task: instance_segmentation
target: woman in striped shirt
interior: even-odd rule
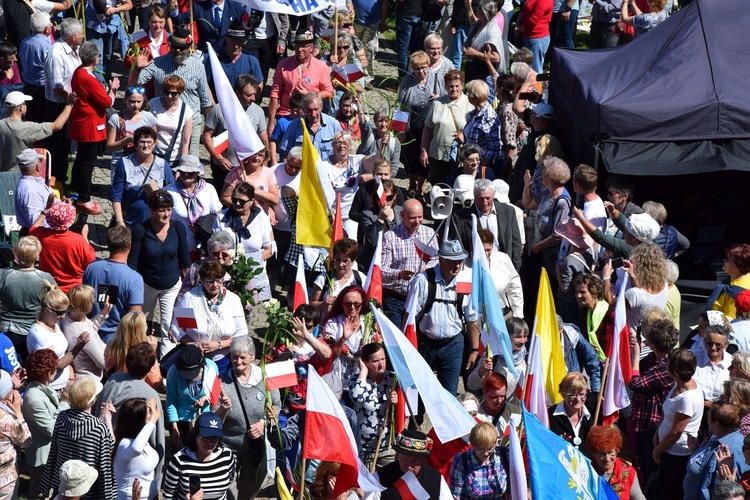
[[[201,490],[203,497],[195,496],[204,500],[226,500],[229,486],[235,479],[235,458],[233,452],[221,444],[220,439],[223,435],[223,426],[220,418],[215,413],[207,412],[199,416],[188,438],[188,445],[173,456],[169,462],[164,478],[162,496],[163,500],[181,499],[189,500]]]

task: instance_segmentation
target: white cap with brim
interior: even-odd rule
[[[8,107],[15,107],[25,103],[25,102],[33,100],[32,96],[23,93],[19,91],[14,91],[7,94],[5,101],[5,105]]]

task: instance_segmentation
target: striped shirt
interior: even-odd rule
[[[398,279],[398,275],[401,270],[410,270],[416,275],[428,268],[434,267],[437,263],[437,257],[432,258],[425,264],[417,253],[413,239],[416,238],[437,250],[437,240],[432,229],[420,224],[413,237],[401,223],[392,230],[385,233],[383,240],[382,263],[383,287],[387,290],[405,297],[409,286],[409,280]]]
[[[166,77],[174,74],[180,76],[185,82],[185,89],[180,98],[194,111],[193,118],[193,123],[201,123],[202,117],[200,111],[211,106],[211,102],[205,68],[201,62],[195,57],[188,57],[180,67],[176,65],[171,54],[155,57],[152,64],[141,70],[138,79],[138,85],[144,85],[153,80],[155,83],[156,95],[163,95],[162,82]]]
[[[189,490],[190,476],[199,475],[204,500],[223,500],[227,498],[227,492],[231,483],[235,480],[235,458],[234,453],[223,445],[219,445],[206,462],[199,462],[192,451],[185,448],[176,453],[169,461],[164,477],[162,495],[162,500],[185,499]]]

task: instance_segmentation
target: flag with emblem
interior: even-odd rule
[[[367,469],[357,455],[357,447],[351,427],[341,404],[327,385],[313,367],[309,365],[306,404],[306,431],[303,438],[302,457],[310,459],[340,463],[335,486],[330,498],[335,498],[352,488],[358,487],[367,492],[375,492],[385,490]]]
[[[331,183],[325,179],[327,168],[325,164],[321,159],[309,136],[308,131],[303,119],[303,143],[302,166],[300,177],[299,198],[296,219],[296,244],[327,248],[331,246],[332,229],[328,215],[333,197],[328,191],[332,191]]]
[[[391,118],[390,127],[390,131],[401,132],[405,132],[408,125],[409,117],[409,112],[397,110],[393,114]]]

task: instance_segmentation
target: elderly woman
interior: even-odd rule
[[[226,206],[233,206],[234,189],[241,183],[250,184],[254,189],[254,197],[258,206],[263,210],[265,214],[270,216],[271,207],[279,203],[278,185],[273,170],[266,166],[268,150],[264,149],[242,160],[240,166],[233,168],[226,177],[224,183],[221,194],[221,201]]]
[[[224,287],[225,268],[216,260],[209,260],[202,265],[199,272],[201,286],[195,288],[186,294],[178,304],[179,308],[192,310],[197,327],[181,327],[179,319],[173,319],[171,332],[183,344],[193,344],[200,348],[204,354],[215,362],[221,375],[229,369],[229,346],[233,338],[248,335],[248,329],[243,306],[238,296]]]
[[[415,193],[416,198],[421,199],[423,195],[424,184],[428,175],[428,168],[422,164],[419,153],[421,145],[421,139],[431,101],[437,97],[432,90],[434,86],[433,81],[435,75],[429,71],[429,56],[423,51],[413,52],[409,59],[410,72],[406,74],[399,88],[398,99],[402,109],[409,112],[409,123],[406,131],[399,134],[399,142],[403,144],[401,159],[406,168],[409,179],[409,191]]]
[[[197,262],[193,263],[187,273],[183,276],[180,290],[176,299],[176,303],[179,303],[186,293],[201,284],[200,281],[199,271],[203,264],[209,260],[213,260],[217,261],[224,266],[231,266],[234,262],[237,244],[234,235],[225,231],[220,231],[212,234],[208,241],[206,246],[207,256]],[[225,280],[231,279],[228,273],[225,276]]]
[[[53,285],[44,284],[41,291],[41,301],[42,309],[37,315],[37,320],[29,330],[27,340],[27,348],[29,353],[42,349],[51,348],[59,358],[56,377],[50,384],[53,389],[58,391],[67,386],[69,379],[73,378],[73,373],[71,365],[74,359],[83,349],[89,340],[90,334],[87,332],[80,335],[74,347],[68,352],[68,342],[58,324],[67,311],[70,305],[69,299],[60,289]]]
[[[114,221],[117,225],[133,227],[146,221],[150,217],[147,202],[147,191],[153,184],[158,188],[171,184],[175,179],[167,161],[153,154],[157,139],[157,134],[152,127],[144,126],[137,129],[133,135],[133,141],[136,149],[135,153],[123,157],[119,160],[113,175],[111,196],[112,206],[114,214]]]
[[[349,218],[349,211],[358,188],[358,177],[365,172],[372,172],[377,159],[381,158],[381,149],[377,152],[375,158],[357,154],[350,154],[352,138],[348,132],[340,131],[335,134],[332,141],[333,151],[328,160],[327,173],[336,194],[340,194],[340,207],[344,230],[349,237],[355,238],[357,234],[357,222]],[[334,204],[332,209],[337,208]]]
[[[341,291],[352,285],[362,285],[365,280],[365,276],[357,270],[353,269],[359,256],[359,247],[355,240],[348,238],[343,238],[335,243],[333,247],[333,253],[332,278],[329,279],[328,274],[322,272],[314,281],[309,303],[324,313],[328,311]]]
[[[336,66],[340,69],[345,67],[348,64],[354,64],[364,74],[362,66],[353,49],[353,43],[352,36],[348,33],[339,30],[338,37],[338,44],[335,48],[335,53],[331,53],[329,60],[329,64]],[[331,77],[335,90],[330,109],[331,115],[335,113],[339,106],[340,99],[345,92],[349,90],[353,90],[359,93],[364,92],[365,79],[364,76],[352,82],[342,82],[342,79],[347,80],[349,78],[342,78],[336,68],[332,68]]]
[[[135,152],[136,148],[133,142],[133,134],[139,128],[144,126],[156,129],[157,119],[150,111],[149,101],[144,87],[132,86],[126,88],[125,97],[125,107],[121,113],[112,114],[107,122],[108,133],[106,144],[106,151],[112,153],[111,169],[113,176],[120,158]]]
[[[581,274],[576,277],[573,282],[573,286],[575,293],[575,298],[579,308],[586,311],[586,326],[587,338],[592,346],[595,350],[600,360],[604,360],[605,356],[604,350],[600,344],[599,337],[604,337],[607,323],[605,319],[609,310],[609,304],[606,299],[604,293],[604,284],[600,277],[592,272],[588,274]]]
[[[560,436],[577,448],[587,457],[591,457],[587,448],[587,434],[595,423],[585,405],[589,386],[588,382],[584,375],[578,372],[569,372],[559,384],[559,391],[564,399],[556,405],[549,407],[548,412],[551,431]]]
[[[454,167],[460,145],[459,138],[462,134],[472,108],[468,98],[462,91],[463,83],[463,73],[452,69],[443,74],[444,88],[447,92],[442,92],[440,97],[432,101],[430,105],[421,137],[420,160],[423,166],[428,168],[430,184],[435,184],[442,181],[446,174]],[[439,40],[442,48],[442,41],[438,35],[430,34]]]
[[[356,153],[374,157],[380,151],[380,156],[387,161],[393,167],[394,171],[399,168],[403,168],[401,161],[401,144],[396,137],[393,137],[390,132],[390,123],[388,110],[384,108],[380,108],[373,114],[373,124],[363,124],[362,133],[362,141]]]
[[[615,427],[608,427],[596,425],[590,429],[586,438],[586,444],[593,467],[610,485],[619,499],[624,500],[646,500],[641,489],[635,467],[617,457],[622,447],[622,437],[619,430]]]
[[[73,350],[77,344],[80,337],[85,333],[89,333],[89,340],[79,355],[75,357],[72,364],[74,372],[77,376],[86,375],[101,380],[104,373],[105,363],[104,353],[106,345],[98,335],[99,328],[108,315],[113,306],[106,300],[100,312],[90,320],[87,316],[92,312],[95,296],[95,290],[89,285],[79,285],[72,288],[68,293],[70,304],[67,314],[60,321],[60,327],[66,337],[69,349]]]
[[[151,322],[157,306],[159,310],[161,343],[161,357],[175,347],[169,335],[169,331],[175,299],[180,288],[182,275],[186,273],[191,264],[185,225],[180,222],[171,220],[174,203],[172,196],[164,190],[157,190],[149,195],[148,202],[151,218],[134,228],[131,251],[128,258],[128,266],[135,270],[144,278],[144,311]]]
[[[527,368],[526,358],[527,352],[526,344],[530,334],[529,328],[526,322],[522,318],[512,317],[506,320],[506,325],[509,335],[514,361],[514,366],[519,378],[523,378]],[[471,373],[467,379],[466,386],[470,391],[478,391],[482,390],[483,379],[487,373],[494,372],[498,373],[504,376],[508,383],[516,386],[518,380],[510,372],[508,368],[503,355],[499,353],[490,358],[486,357],[476,367]],[[509,399],[514,398],[513,394],[509,394]]]
[[[341,126],[342,130],[349,133],[352,137],[352,149],[358,150],[362,142],[362,128],[366,122],[365,111],[358,94],[350,90],[346,90],[341,96],[339,100],[339,105],[334,116]]]
[[[214,223],[214,232],[225,231],[233,236],[237,246],[242,246],[246,256],[252,258],[263,266],[263,271],[248,282],[248,287],[258,290],[256,294],[257,300],[264,301],[270,299],[270,284],[264,263],[271,257],[273,250],[273,236],[270,219],[260,207],[253,202],[258,191],[250,184],[245,181],[234,186],[231,197],[232,206],[224,210],[216,219]]]
[[[204,169],[198,157],[190,155],[186,155],[180,158],[179,164],[175,169],[179,174],[178,178],[171,184],[165,187],[165,191],[171,194],[174,200],[174,204],[172,216],[173,220],[181,222],[186,226],[187,242],[192,262],[198,261],[200,253],[198,244],[206,241],[196,241],[196,235],[202,231],[197,223],[200,218],[219,213],[223,208],[215,188],[203,179]]]
[[[236,466],[234,453],[226,446],[220,442],[223,435],[223,425],[221,420],[215,413],[207,412],[200,415],[187,440],[186,447],[180,450],[172,456],[166,468],[162,492],[162,500],[173,500],[193,497],[191,479],[194,476],[202,477],[201,487],[195,493],[197,498],[214,499],[222,499],[227,498],[227,492],[235,480]]]
[[[18,357],[18,362],[22,364],[28,353],[26,342],[28,332],[41,309],[39,298],[44,283],[55,284],[54,278],[50,274],[37,270],[35,266],[43,246],[35,236],[23,236],[13,247],[13,252],[15,259],[14,267],[0,269],[0,331],[4,332],[12,342]]]
[[[9,499],[16,498],[18,483],[17,484],[18,475],[16,464],[17,456],[15,447],[28,448],[32,440],[28,424],[24,419],[22,412],[22,405],[23,401],[21,395],[14,387],[14,381],[8,372],[0,369],[0,430],[0,455],[6,460],[0,467],[0,474],[3,478],[3,484],[0,488],[0,497]]]
[[[727,273],[728,277],[717,286],[709,297],[707,304],[707,310],[716,310],[722,312],[731,318],[735,318],[737,315],[735,304],[735,300],[738,294],[744,290],[750,289],[750,244],[736,244],[729,247],[725,250],[725,254],[723,270]]]
[[[233,498],[238,498],[237,490],[242,491],[242,498],[253,498],[258,495],[266,475],[265,430],[270,406],[277,415],[281,407],[278,389],[270,391],[271,401],[267,401],[267,392],[261,369],[255,363],[255,347],[253,339],[247,336],[233,338],[230,345],[231,367],[221,378],[223,395],[230,405],[221,405],[215,412],[223,420],[224,430],[224,443],[237,457],[238,479],[230,487],[233,491]]]
[[[482,80],[471,80],[466,85],[466,92],[470,103],[474,106],[474,110],[470,112],[461,140],[467,144],[478,144],[483,151],[482,165],[492,168],[498,178],[503,171],[502,145],[500,135],[500,121],[492,105],[489,101],[489,86]]]
[[[52,349],[42,349],[34,352],[26,358],[26,374],[28,383],[23,401],[22,412],[31,432],[32,438],[30,446],[25,451],[26,461],[29,468],[29,481],[28,498],[37,498],[37,493],[46,462],[49,454],[55,421],[59,412],[68,408],[68,402],[61,399],[60,394],[49,386],[57,374],[58,357]],[[62,396],[67,397],[67,393],[63,391]]]
[[[114,438],[104,422],[91,414],[92,407],[102,389],[102,384],[91,377],[80,377],[68,388],[70,409],[61,412],[55,421],[50,450],[40,485],[40,493],[46,497],[51,489],[57,491],[60,481],[60,468],[67,460],[81,460],[98,471],[98,477],[87,494],[91,498],[106,500],[115,500],[117,490],[112,467],[114,444]]]
[[[171,164],[180,157],[190,153],[190,142],[193,131],[193,114],[200,111],[191,109],[189,105],[180,98],[186,87],[185,80],[178,75],[172,74],[164,79],[162,85],[162,96],[151,101],[152,112],[157,120],[157,127],[158,143],[155,149],[156,154]]]
[[[498,3],[494,0],[481,0],[480,9],[475,14],[471,5],[467,5],[469,18],[478,20],[471,27],[466,41],[463,46],[463,55],[465,59],[464,72],[467,81],[478,79],[483,80],[490,74],[485,61],[485,53],[489,52],[490,59],[499,72],[507,66],[503,58],[505,52],[502,31],[495,20],[498,10]]]
[[[345,390],[348,398],[348,382],[351,377],[358,372],[358,355],[363,345],[372,341],[374,332],[365,332],[364,316],[370,311],[369,301],[363,288],[358,285],[350,285],[340,292],[321,324],[322,337],[330,344],[332,343],[332,371],[334,375],[341,383]],[[366,338],[366,333],[370,333],[370,338]]]
[[[492,169],[482,165],[482,158],[483,150],[478,144],[468,144],[463,147],[458,155],[460,163],[458,167],[452,170],[444,177],[443,182],[452,187],[460,175],[469,175],[475,179],[482,179],[495,180],[496,178]]]
[[[441,97],[446,95],[447,85],[445,82],[445,77],[447,73],[456,69],[450,59],[443,55],[443,39],[438,33],[429,33],[424,40],[424,50],[428,55],[430,63],[429,71],[436,76],[433,81],[434,87],[433,94]]]
[[[368,200],[369,205],[361,214],[361,219],[358,229],[358,240],[361,244],[360,256],[358,261],[362,269],[369,269],[376,249],[380,233],[394,228],[402,223],[402,212],[404,199],[401,192],[392,180],[383,180],[382,182],[385,199],[381,201],[376,188]]]
[[[70,119],[70,139],[78,142],[78,149],[73,167],[71,187],[79,194],[76,204],[79,211],[91,215],[101,215],[101,208],[97,202],[91,200],[91,182],[93,171],[96,164],[101,143],[107,139],[106,124],[106,111],[114,105],[116,92],[120,84],[117,76],[108,82],[110,89],[108,94],[94,74],[94,70],[100,60],[101,52],[97,43],[89,41],[82,44],[77,51],[82,65],[73,73],[71,84],[72,91],[78,98],[71,112]]]
[[[507,475],[497,449],[498,432],[492,423],[480,422],[473,427],[469,436],[470,449],[459,453],[452,460],[450,471],[450,488],[454,499],[473,498],[502,498],[507,486]]]

